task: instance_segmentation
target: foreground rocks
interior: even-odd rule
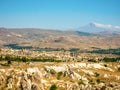
[[[87,63],[82,62],[78,62],[74,63],[74,62],[65,63],[65,62],[58,63],[50,62],[52,63],[46,62],[47,63],[37,62],[24,63],[20,62],[12,62],[12,64],[11,65],[3,66],[6,62],[2,61],[1,63],[0,61],[0,90],[50,90],[51,86],[54,85],[57,87],[57,90],[120,90],[120,71],[118,71],[118,68],[120,65],[119,63],[91,63],[85,62]]]

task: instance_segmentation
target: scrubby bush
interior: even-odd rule
[[[93,85],[96,84],[92,81],[94,80],[89,80],[88,84],[89,82],[89,84]]]
[[[120,71],[120,67],[118,67],[118,71]]]
[[[106,86],[102,86],[101,89],[102,90],[106,90]]]
[[[56,73],[58,74],[57,79],[59,80],[63,74],[61,70],[60,72]]]
[[[50,90],[57,90],[57,87],[54,83],[52,86],[51,84]]]
[[[96,77],[100,76],[100,74],[96,72],[95,71],[95,75]]]
[[[88,60],[88,62],[97,62],[97,61],[93,59],[89,59],[91,60]]]
[[[82,79],[81,78],[78,82],[79,85],[83,84],[84,86],[84,83]]]
[[[104,64],[104,67],[107,67],[107,64]]]
[[[48,74],[49,70],[45,67],[44,68],[44,69]]]
[[[50,69],[50,74],[54,74],[53,75],[56,73],[54,69]]]
[[[102,82],[100,81],[102,80],[98,79],[96,81],[98,84]]]
[[[117,58],[106,58],[106,57],[102,60],[105,62],[115,62],[119,59]]]
[[[11,64],[11,60],[7,60],[7,64]]]
[[[27,62],[28,61],[26,57],[22,57],[22,60],[23,62]]]
[[[64,72],[63,76],[66,77],[67,75],[67,71],[64,71]]]

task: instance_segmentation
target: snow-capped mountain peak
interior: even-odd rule
[[[120,32],[120,26],[114,26],[110,24],[106,25],[108,24],[102,24],[94,22],[93,23],[89,23],[89,24],[84,26],[77,29],[77,31],[88,32],[92,33],[90,32],[94,33],[95,32],[105,32],[103,31],[111,32],[115,32],[113,31],[117,32],[115,31]]]
[[[94,24],[93,22],[94,26],[101,28],[110,29],[120,29],[120,26],[115,26],[108,24],[109,25],[105,24],[102,24],[94,22]]]

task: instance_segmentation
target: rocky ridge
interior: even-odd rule
[[[48,90],[50,89],[52,85],[56,85],[57,89],[58,90],[100,90],[120,90],[120,71],[118,71],[118,69],[120,66],[120,64],[118,63],[91,63],[77,62],[61,63],[49,62],[44,63],[40,62],[32,62],[28,63],[12,62],[12,64],[8,66],[4,66],[0,65],[0,90]],[[1,63],[5,63],[4,61],[2,62],[0,62]]]

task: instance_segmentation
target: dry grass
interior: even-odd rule
[[[107,85],[107,87],[111,87],[109,85],[109,83],[115,84],[114,83],[119,86],[120,82],[120,72],[115,68],[118,67],[120,64],[118,63],[84,63],[87,65],[85,66],[81,66],[84,62],[66,62],[56,63],[52,62],[47,63],[37,62],[30,63],[16,62],[11,62],[13,63],[9,66],[0,66],[1,67],[0,72],[0,80],[1,78],[3,79],[2,84],[3,82],[5,83],[0,85],[0,89],[4,89],[5,90],[5,87],[7,90],[10,86],[6,86],[6,84],[7,82],[11,85],[12,85],[12,90],[16,90],[15,89],[19,90],[21,88],[16,85],[19,81],[23,83],[24,81],[24,79],[22,80],[22,72],[24,76],[28,81],[31,80],[30,83],[34,83],[39,86],[36,87],[39,88],[40,88],[39,85],[43,87],[45,88],[42,90],[49,90],[50,86],[53,84],[57,85],[58,89],[59,90],[66,90],[75,86],[77,89],[80,83],[80,85],[81,86],[82,85],[86,86],[87,85],[97,85],[97,87],[103,87],[97,83],[103,83],[103,85]],[[57,69],[58,67],[65,68],[67,69],[60,69],[63,74],[61,76],[59,80],[58,77],[57,79],[59,70]],[[95,65],[93,64],[98,65],[98,64],[102,67],[100,68],[96,67],[94,68],[88,65]],[[51,69],[55,70],[55,73],[53,74],[49,71]],[[10,78],[12,78],[12,83],[10,83]],[[64,77],[64,72],[67,72],[65,76]],[[49,70],[47,72],[44,68],[45,68]],[[107,64],[107,67],[104,66],[104,64]],[[18,77],[21,77],[21,80],[18,79]],[[6,63],[1,61],[0,63]],[[29,68],[32,71],[28,71]],[[113,85],[113,87],[111,88],[117,87]],[[100,75],[96,75],[96,73],[98,74]],[[8,80],[8,81],[5,80],[7,80],[8,77]],[[32,79],[29,79],[30,77]],[[82,82],[80,81],[81,79],[82,81]],[[114,71],[109,71],[112,70]],[[10,77],[9,79],[8,76]],[[40,90],[42,89],[37,89]],[[26,83],[28,83],[27,81]],[[83,85],[82,83],[83,81]]]

